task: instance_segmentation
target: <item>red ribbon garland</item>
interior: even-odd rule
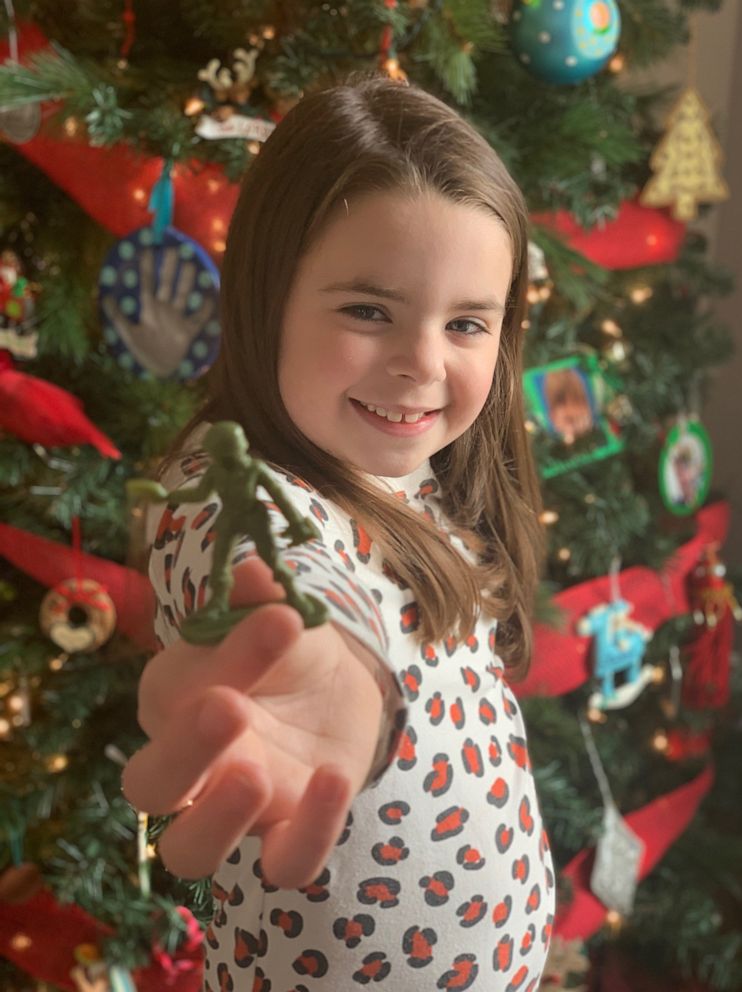
[[[694,816],[701,801],[711,787],[714,777],[714,768],[710,765],[693,780],[626,816],[626,821],[631,828],[646,844],[639,877],[644,878],[658,862],[670,846],[684,831]],[[572,883],[573,899],[557,913],[554,931],[566,939],[586,939],[600,927],[607,913],[606,907],[590,892],[589,883],[596,848],[592,847],[581,852],[562,870],[561,875]]]
[[[536,625],[533,663],[524,681],[512,685],[513,691],[520,697],[535,695],[559,696],[577,689],[592,676],[589,655],[592,637],[582,637],[573,632],[577,621],[592,608],[611,600],[611,579],[605,576],[572,587],[556,595],[553,602],[564,611],[564,623],[561,631],[541,625]],[[632,567],[620,573],[619,582],[622,596],[634,605],[631,617],[653,630],[672,617],[690,611],[686,584],[687,576],[699,560],[703,548],[712,541],[723,542],[729,528],[730,508],[727,502],[721,501],[700,510],[697,516],[698,531],[695,537],[678,549],[663,571],[659,574],[646,567]]]
[[[104,585],[116,608],[118,629],[144,649],[154,649],[156,645],[153,632],[154,594],[147,577],[134,570],[105,559],[81,552],[77,555],[73,548],[9,525],[0,524],[0,554],[22,571],[46,586],[52,588],[67,579],[80,568],[84,575]]]

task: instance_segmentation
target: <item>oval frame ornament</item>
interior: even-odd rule
[[[699,420],[682,418],[673,425],[667,435],[659,456],[658,473],[659,487],[664,505],[671,512],[679,516],[686,516],[693,513],[703,505],[709,493],[713,467],[713,456],[711,443],[708,433]]]

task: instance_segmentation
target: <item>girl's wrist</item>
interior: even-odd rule
[[[340,626],[334,625],[354,656],[372,676],[381,696],[381,705],[378,734],[376,744],[368,773],[360,791],[363,791],[376,784],[391,763],[398,748],[405,714],[404,698],[398,683],[389,666]]]

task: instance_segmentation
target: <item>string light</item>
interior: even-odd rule
[[[587,493],[584,498],[584,502],[589,505],[595,504],[597,498],[595,493]]]
[[[0,717],[0,740],[6,740],[10,737],[11,731],[11,723],[4,717]]]
[[[528,289],[527,294],[527,299],[530,304],[535,304],[541,301],[539,288],[531,284]]]
[[[654,734],[652,738],[652,747],[657,751],[661,753],[667,753],[669,742],[666,732],[664,730],[658,729]]]
[[[625,67],[625,59],[622,54],[618,53],[609,61],[608,66],[609,70],[615,74],[617,74],[623,71]]]
[[[614,337],[622,337],[622,329],[615,321],[609,318],[605,320],[601,323],[601,329],[604,333]]]
[[[567,547],[563,547],[559,549],[557,555],[558,559],[563,562],[566,562],[570,560],[572,554],[571,550]]]
[[[537,429],[537,426],[533,420],[527,419],[524,424],[526,431],[531,434],[535,433]]]
[[[205,108],[206,104],[201,98],[192,95],[186,102],[184,109],[185,116],[194,116],[202,112]]]
[[[525,331],[526,330],[528,330],[531,326],[531,321],[528,319],[524,319],[521,323],[521,329]]]
[[[9,942],[13,950],[20,951],[24,951],[31,947],[33,943],[32,939],[27,934],[21,933],[15,933]]]
[[[653,296],[653,289],[648,286],[637,286],[632,289],[629,294],[632,301],[636,304],[641,304],[645,302]]]
[[[603,724],[607,722],[607,717],[605,713],[596,707],[589,707],[586,713],[588,719],[591,723],[598,724]]]
[[[73,117],[67,117],[64,122],[64,130],[66,134],[71,137],[75,136],[78,132],[80,125],[79,121]]]
[[[257,156],[261,149],[261,145],[259,141],[253,140],[247,141],[247,149],[250,154]]]
[[[540,515],[539,519],[541,523],[548,526],[556,523],[559,519],[559,515],[556,511],[550,510],[544,510]]]
[[[381,68],[391,80],[401,82],[406,82],[408,78],[406,73],[400,66],[398,59],[393,57],[388,57],[382,64]]]
[[[131,198],[138,203],[143,203],[147,198],[147,191],[140,186],[135,187],[137,188],[131,191]]]
[[[619,933],[623,927],[624,919],[621,913],[616,910],[610,909],[606,915],[606,924],[611,933],[615,935]]]
[[[62,754],[57,754],[48,757],[45,763],[47,770],[53,773],[58,773],[64,770],[69,765],[69,760],[67,756]]]
[[[605,354],[613,361],[618,362],[622,362],[627,358],[628,352],[626,344],[620,340],[616,340],[605,350]]]
[[[51,671],[60,671],[63,667],[67,657],[63,655],[52,658],[49,663],[49,667]]]

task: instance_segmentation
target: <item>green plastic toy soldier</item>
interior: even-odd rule
[[[263,463],[249,454],[249,445],[242,429],[236,422],[225,421],[212,424],[204,438],[203,445],[210,458],[210,464],[205,474],[195,486],[168,492],[157,482],[140,479],[131,480],[126,484],[129,500],[192,502],[201,502],[216,493],[223,505],[214,522],[215,537],[209,583],[210,596],[205,606],[189,615],[181,626],[181,635],[190,642],[197,644],[214,644],[222,640],[233,626],[256,607],[229,609],[229,596],[234,582],[231,565],[234,547],[241,537],[247,536],[254,541],[257,553],[268,565],[286,593],[286,602],[301,614],[306,628],[324,623],[328,615],[325,605],[313,596],[300,593],[295,586],[293,573],[281,560],[270,528],[269,513],[257,494],[257,488],[262,485],[287,519],[288,526],[281,536],[290,536],[290,544],[294,546],[319,537],[319,530],[309,518],[299,515]]]

